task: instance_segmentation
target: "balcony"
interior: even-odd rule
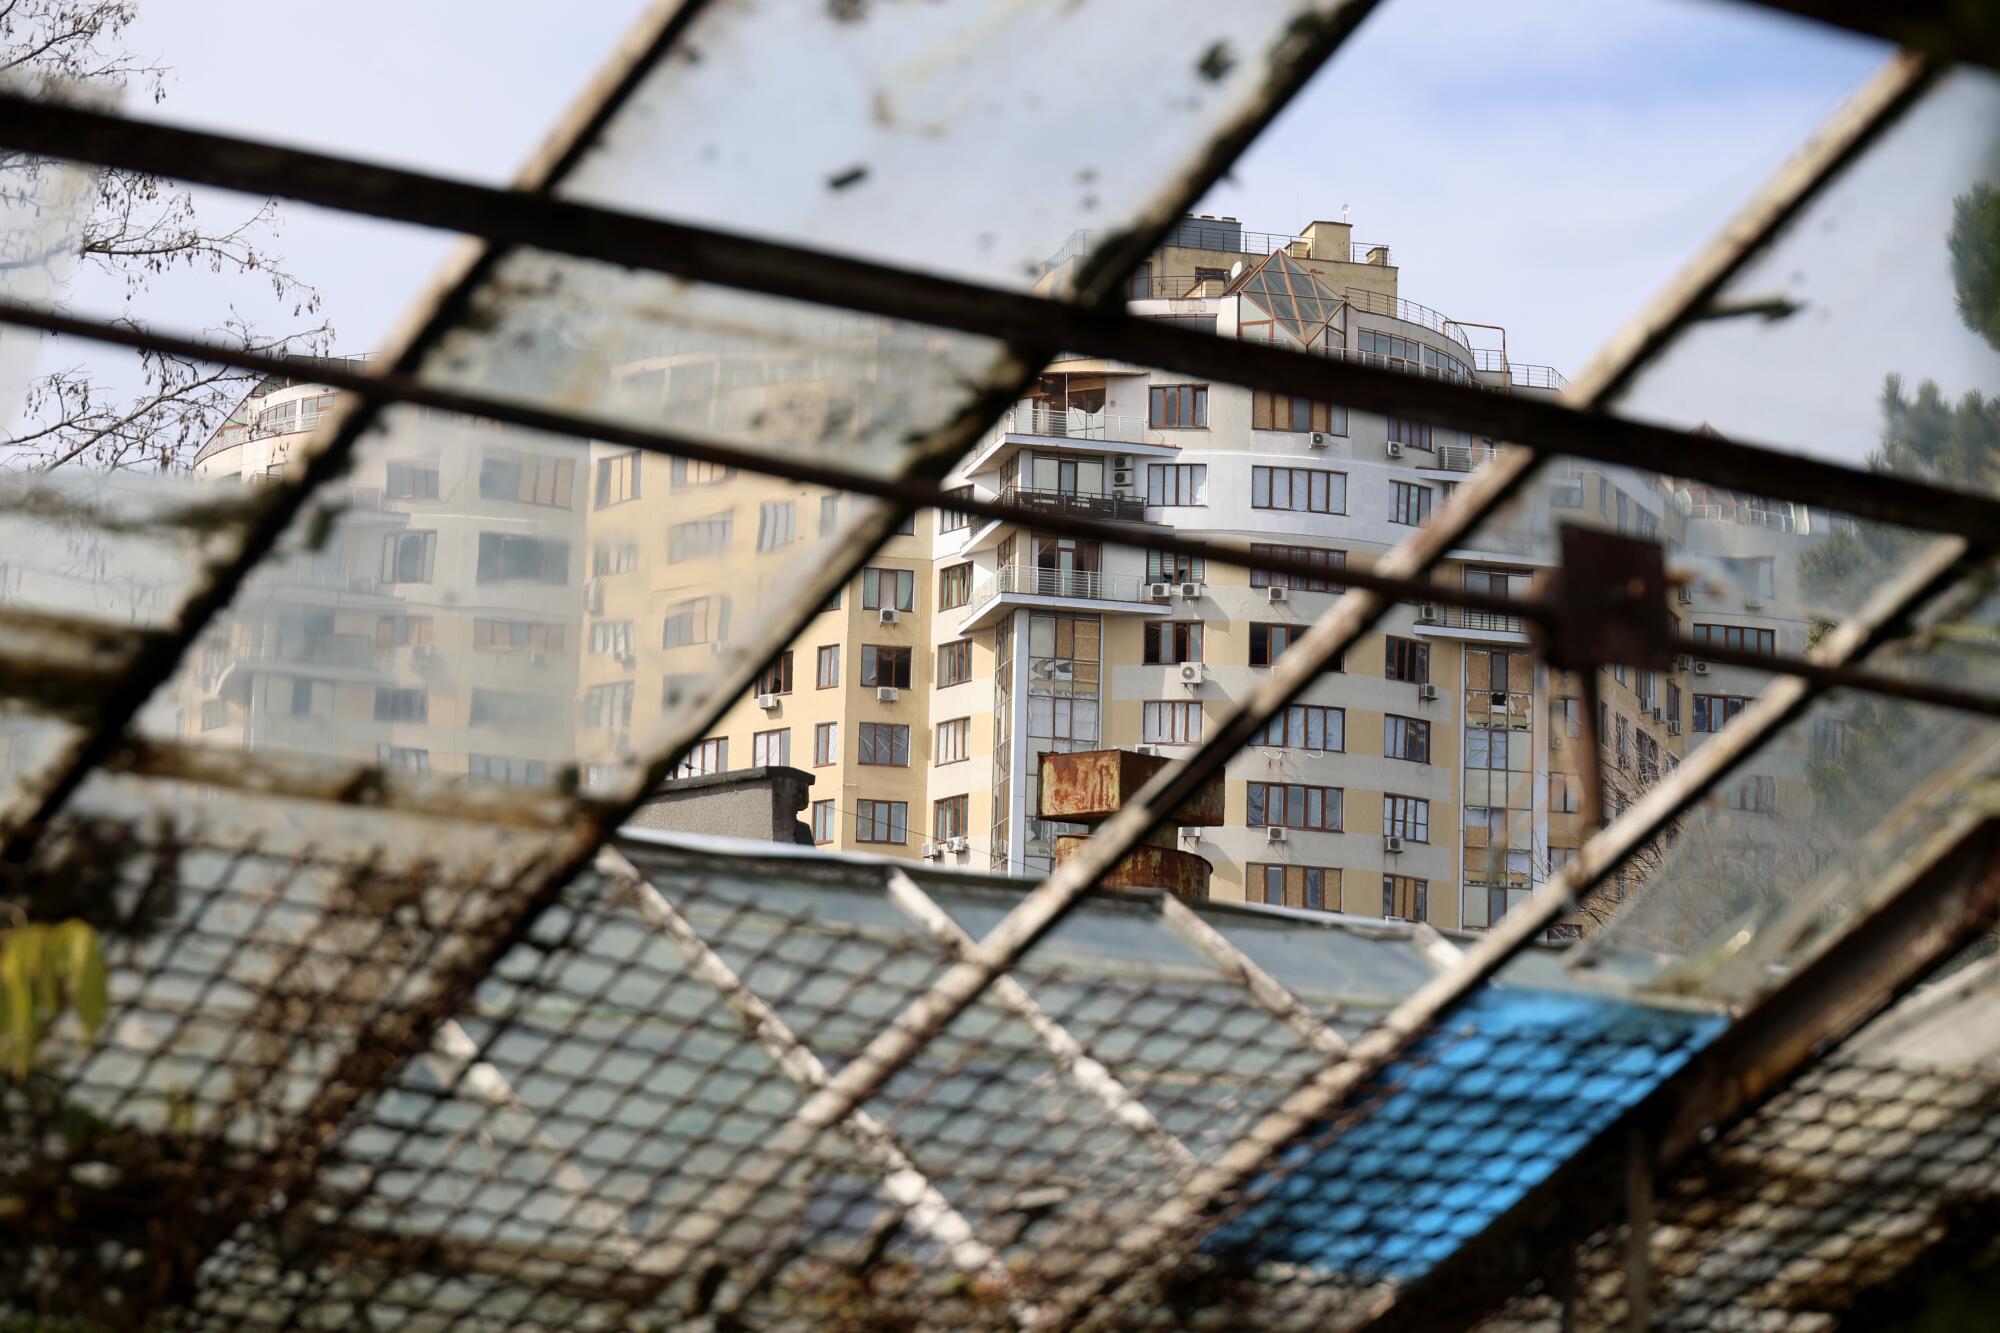
[[[1438,446],[1433,460],[1427,462],[1419,458],[1418,467],[1460,473],[1470,473],[1497,457],[1499,450],[1497,446],[1485,445],[1470,446],[1445,444]]]
[[[1158,442],[1159,432],[1151,429],[1145,417],[1023,404],[1009,410],[1001,420],[999,428],[1003,433],[1026,434],[1066,439],[1139,443]]]
[[[1077,609],[1124,612],[1149,616],[1170,614],[1171,607],[1151,600],[1148,581],[1138,576],[1109,575],[1096,571],[1048,569],[1021,564],[999,566],[992,578],[982,581],[975,590],[972,607],[960,629],[961,634],[991,625],[1010,604],[1033,604],[1058,606],[1077,603]]]
[[[1521,617],[1436,603],[1420,605],[1415,629],[1419,634],[1526,645],[1528,639],[1526,623]]]
[[[1032,511],[1116,521],[1141,522],[1146,518],[1144,501],[1134,497],[1108,494],[1090,494],[1010,486],[1002,489],[997,499],[1004,504],[1013,504]]]

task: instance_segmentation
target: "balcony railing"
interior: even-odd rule
[[[380,651],[374,639],[366,635],[331,633],[305,633],[301,634],[272,634],[261,636],[247,646],[239,658],[246,661],[291,663],[362,670],[376,667]]]
[[[1419,627],[1444,628],[1480,632],[1524,633],[1525,625],[1521,617],[1436,603],[1428,603],[1420,610]]]
[[[1473,350],[1463,329],[1440,312],[1421,304],[1362,289],[1348,289],[1343,295],[1355,309],[1400,319],[1427,328],[1459,343],[1469,351]]]
[[[1001,503],[1018,505],[1027,509],[1117,521],[1139,522],[1145,519],[1145,502],[1130,496],[1079,493],[1010,486],[1002,489],[998,497]]]
[[[1404,373],[1449,380],[1456,383],[1480,387],[1480,381],[1465,376],[1455,371],[1385,354],[1345,348],[1326,348],[1324,354],[1341,359]]]
[[[1499,451],[1497,446],[1483,445],[1470,446],[1446,444],[1438,446],[1435,452],[1435,461],[1428,465],[1438,469],[1456,472],[1472,472],[1495,458]]]
[[[1744,505],[1727,507],[1711,504],[1684,504],[1680,505],[1689,519],[1695,520],[1732,523],[1737,525],[1762,527],[1790,533],[1796,531],[1797,525],[1793,512],[1756,508]]]
[[[1161,243],[1167,247],[1199,249],[1260,256],[1291,247],[1306,238],[1298,235],[1245,230],[1236,224],[1209,219],[1189,218],[1177,223]],[[1058,250],[1043,263],[1044,272],[1094,251],[1102,234],[1098,231],[1081,229],[1072,233]],[[1347,262],[1388,265],[1393,262],[1389,245],[1368,242],[1350,242]],[[1340,257],[1330,255],[1311,255],[1313,259],[1324,261]]]
[[[1000,425],[1004,432],[1074,439],[1140,443],[1158,442],[1158,432],[1151,429],[1145,417],[1084,411],[1080,409],[1019,405],[1005,413]]]
[[[1139,603],[1150,601],[1147,581],[1135,576],[1108,575],[1095,571],[1056,570],[1018,564],[1000,566],[974,599],[980,603],[998,595],[1013,594]]]
[[[1552,366],[1510,362],[1498,348],[1473,348],[1473,363],[1475,370],[1487,373],[1505,374],[1513,386],[1539,388],[1565,392],[1570,388],[1568,379]]]

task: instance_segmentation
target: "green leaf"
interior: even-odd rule
[[[4,1026],[0,1026],[0,1037],[4,1037],[4,1054],[10,1071],[17,1080],[25,1079],[30,1069],[36,1034],[32,977],[27,969],[27,947],[22,943],[28,928],[17,928],[0,933],[0,997],[4,997]]]
[[[108,979],[100,939],[95,929],[82,920],[69,920],[55,928],[53,952],[64,960],[68,993],[80,1020],[87,1041],[94,1039],[108,1012]]]

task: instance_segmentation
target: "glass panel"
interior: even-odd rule
[[[2000,203],[2000,76],[1963,67],[1955,70],[1850,167],[1717,300],[1723,310],[1741,306],[1752,312],[1690,325],[1617,402],[1621,411],[1857,464],[1865,460],[1960,487],[1990,490],[2000,483],[1994,420],[1989,399],[2000,387]]]
[[[363,441],[345,481],[325,490],[202,642],[145,722],[145,731],[210,745],[286,751],[353,763],[382,762],[448,776],[610,796],[623,792],[665,732],[702,707],[717,672],[766,618],[780,613],[849,530],[790,526],[783,542],[758,541],[766,503],[811,505],[816,490],[409,409],[395,409]],[[669,521],[676,515],[700,516],[699,541]],[[746,734],[735,753],[747,759],[752,745]]]

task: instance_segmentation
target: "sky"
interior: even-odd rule
[[[1238,216],[1249,229],[1285,232],[1350,209],[1356,238],[1391,245],[1405,296],[1460,318],[1504,325],[1512,358],[1574,372],[1620,322],[1634,312],[1885,56],[1879,45],[1743,5],[1702,0],[1394,0],[1382,6],[1197,209]],[[159,106],[128,98],[125,111],[504,184],[644,6],[636,0],[566,5],[555,24],[545,3],[485,0],[471,24],[463,7],[363,0],[283,9],[237,0],[145,0],[131,43],[173,69]],[[340,352],[376,348],[449,251],[450,237],[288,206],[275,246],[291,270],[322,288]],[[163,278],[128,308],[170,327],[210,328],[221,318],[219,286],[204,273]],[[84,274],[71,296],[77,310],[110,313],[128,299],[120,287]],[[228,288],[228,303],[268,327],[286,319],[254,282]],[[203,196],[218,218],[247,207],[241,199]],[[1029,53],[1015,67],[1029,80],[1038,66]],[[1050,226],[1051,250],[1068,228]]]

